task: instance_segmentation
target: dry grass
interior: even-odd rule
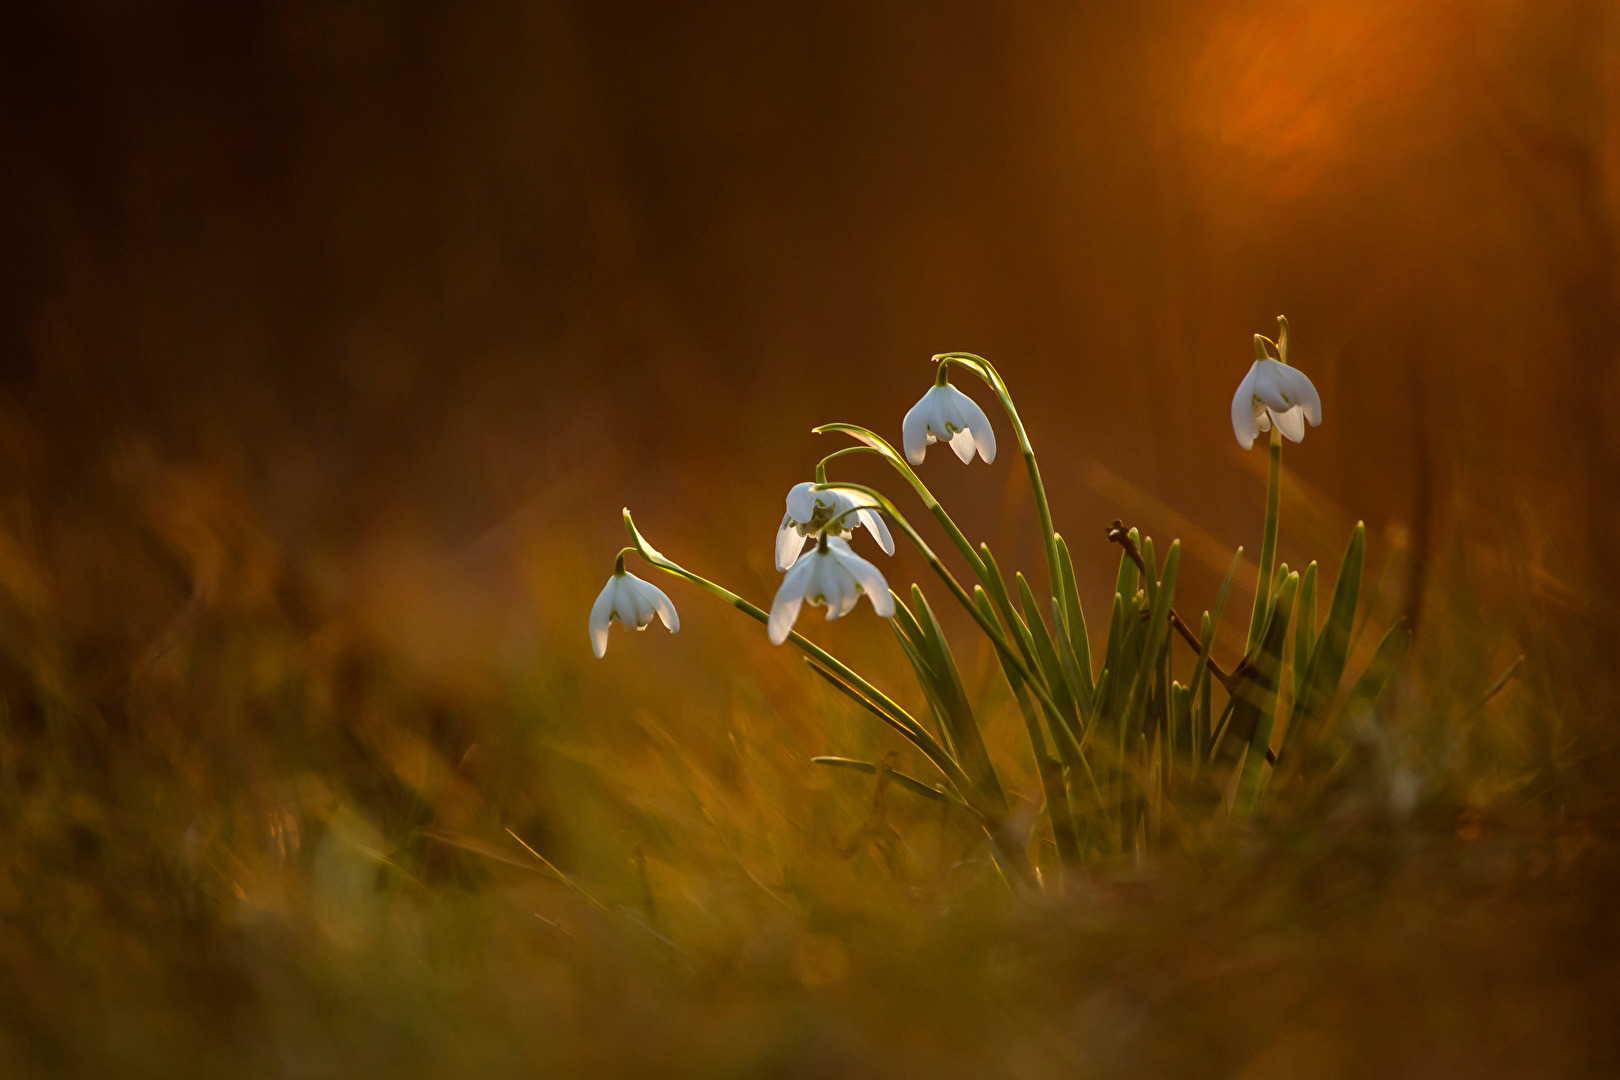
[[[450,605],[430,563],[395,554],[370,578],[276,552],[225,480],[147,465],[112,470],[94,504],[72,512],[14,496],[0,538],[4,655],[0,774],[0,1055],[8,1075],[301,1076],[1544,1076],[1611,1075],[1620,1062],[1611,1016],[1620,993],[1614,894],[1620,878],[1597,710],[1574,716],[1535,657],[1501,693],[1480,705],[1503,645],[1464,613],[1464,581],[1431,574],[1426,636],[1380,718],[1384,741],[1328,787],[1247,820],[1196,822],[1148,855],[1094,856],[1061,897],[1009,892],[970,823],[873,778],[810,766],[818,752],[877,758],[906,748],[721,607],[683,593],[684,633],[613,638],[610,682],[587,678],[583,615],[601,561],[512,546],[549,586],[512,604],[540,617],[496,624]],[[988,661],[969,674],[990,704],[987,736],[1030,816],[1040,788],[1020,754],[1017,714],[993,692]],[[893,645],[852,618],[836,628],[840,651],[882,667],[899,663]]]

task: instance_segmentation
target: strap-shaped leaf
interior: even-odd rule
[[[892,628],[914,672],[938,727],[942,744],[960,763],[960,755],[952,740],[949,710],[939,691],[939,680],[924,652],[925,646],[913,642],[903,631],[897,619]]]
[[[1154,543],[1150,536],[1142,536],[1141,541],[1140,552],[1147,571],[1142,575],[1142,587],[1146,593],[1149,606],[1153,605],[1156,599],[1159,579],[1159,574]]]
[[[1032,636],[1040,669],[1052,690],[1054,700],[1066,721],[1078,732],[1079,726],[1079,715],[1072,685],[1058,657],[1056,649],[1049,635],[1032,590],[1023,574],[1019,572],[1015,575],[1025,618]]]
[[[1210,703],[1212,680],[1209,667],[1214,641],[1236,573],[1241,563],[1243,549],[1240,545],[1236,550],[1219,590],[1214,608],[1204,613],[1200,635],[1201,649],[1194,669],[1191,687],[1202,700],[1201,733],[1198,749],[1200,754],[1206,753],[1211,728]]]
[[[896,784],[921,796],[940,803],[963,805],[960,800],[942,789],[927,784],[891,768],[888,775]],[[879,767],[874,763],[865,761],[834,756],[817,756],[811,758],[812,763],[859,772],[869,775],[876,775]]]
[[[1012,605],[1004,580],[992,552],[987,544],[981,544],[979,550],[980,558],[985,568],[984,581],[996,608],[1002,615],[1003,622],[1009,623],[1024,662],[1034,672],[1038,666],[1033,638],[1029,629]]]
[[[1317,738],[1317,732],[1337,692],[1346,662],[1352,626],[1358,601],[1365,551],[1365,527],[1359,522],[1353,531],[1341,564],[1327,619],[1314,643],[1284,737],[1291,740],[1297,736],[1309,747]]]
[[[936,690],[940,696],[950,730],[950,740],[959,761],[981,790],[1000,807],[1006,807],[1006,797],[998,776],[984,744],[981,731],[966,694],[956,663],[942,631],[922,591],[913,584],[913,601],[916,619],[924,637],[927,648],[925,655],[936,676]]]
[[[1139,587],[1139,575],[1135,562],[1123,550],[1120,557],[1120,563],[1116,578],[1115,594],[1128,602],[1134,597]],[[1133,545],[1139,546],[1140,537],[1137,529],[1131,528],[1127,535]]]
[[[857,688],[812,657],[805,657],[805,662],[816,673],[841,693],[895,729],[936,764],[957,789],[957,793],[977,812],[984,814],[987,810],[976,803],[975,794],[970,788],[970,781],[955,758],[944,749],[936,739],[907,715],[892,716],[881,703],[871,700]]]
[[[1367,666],[1348,696],[1344,711],[1344,716],[1353,717],[1372,707],[1383,693],[1390,678],[1403,659],[1411,640],[1411,632],[1404,620],[1399,620],[1388,630]]]
[[[1172,760],[1189,752],[1196,758],[1197,747],[1193,743],[1193,695],[1190,688],[1182,685],[1176,681],[1170,683],[1170,747]]]
[[[1125,715],[1125,730],[1132,736],[1142,733],[1144,717],[1155,679],[1160,676],[1161,652],[1166,643],[1169,630],[1169,613],[1172,606],[1181,549],[1179,540],[1172,542],[1154,591],[1155,601],[1151,607],[1140,658]]]
[[[1090,651],[1086,623],[1078,593],[1075,575],[1069,551],[1063,537],[1058,535],[1056,541],[1062,578],[1061,587],[1061,608],[1064,618],[1063,631],[1070,644],[1080,678],[1079,688],[1088,703],[1094,692]]]
[[[1114,597],[1110,617],[1108,638],[1105,647],[1103,672],[1116,672],[1120,665],[1127,630],[1124,600],[1117,592]],[[1093,711],[1108,716],[1112,716],[1112,710],[1108,708],[1112,696],[1103,694],[1102,676],[1099,675],[1096,707]]]
[[[1053,597],[1053,604],[1058,616],[1054,619],[1055,643],[1058,657],[1078,708],[1080,727],[1089,723],[1091,718],[1093,689],[1091,685],[1089,672],[1082,669],[1069,635],[1066,619],[1061,610],[1062,601],[1057,597]]]
[[[1006,658],[997,653],[1023,719],[1048,807],[1048,816],[1053,828],[1054,842],[1064,863],[1068,864],[1079,860],[1080,850],[1064,777],[1065,765],[1077,775],[1084,762],[1079,748],[1060,721],[1053,717],[1048,718],[1062,764],[1049,757],[1040,719],[1022,677]],[[975,601],[988,616],[992,603],[983,588],[975,588]]]
[[[1303,693],[1310,660],[1315,643],[1317,563],[1313,560],[1302,575],[1295,619],[1295,644],[1293,666],[1294,683],[1293,689],[1296,704]]]
[[[1239,686],[1228,735],[1248,743],[1237,794],[1236,808],[1242,813],[1251,808],[1258,792],[1275,717],[1284,648],[1299,581],[1298,573],[1289,573],[1275,592],[1272,612],[1258,650],[1254,655]]]

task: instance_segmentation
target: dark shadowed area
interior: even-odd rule
[[[211,1075],[259,1039],[277,1047],[241,1076],[527,1067],[704,1075],[1365,1075],[1599,1074],[1616,1052],[1600,1004],[1617,1000],[1619,927],[1587,901],[1620,881],[1611,816],[1620,568],[1620,18],[1610,3],[1425,0],[923,4],[200,2],[16,4],[0,28],[0,828],[12,853],[1,890],[4,1059],[46,1074]],[[945,350],[991,358],[1018,397],[1098,640],[1120,557],[1103,532],[1114,518],[1184,543],[1183,606],[1209,608],[1235,546],[1259,550],[1267,460],[1231,438],[1231,395],[1279,313],[1290,318],[1290,358],[1322,391],[1324,422],[1287,453],[1281,558],[1334,567],[1354,521],[1365,520],[1378,626],[1404,615],[1416,636],[1399,707],[1497,732],[1489,750],[1436,736],[1403,761],[1444,774],[1417,848],[1390,824],[1336,817],[1317,861],[1279,871],[1251,835],[1162,869],[1098,870],[1079,898],[1022,909],[916,867],[985,863],[969,831],[954,850],[930,810],[895,810],[910,872],[814,838],[862,829],[872,790],[814,774],[808,755],[892,749],[750,622],[667,580],[684,632],[619,635],[602,662],[589,655],[585,617],[621,543],[626,505],[657,547],[763,605],[780,581],[769,554],[785,491],[839,444],[814,424],[855,421],[894,439]],[[965,470],[936,449],[920,472],[970,533],[1015,566],[1043,565],[1023,469],[1005,427],[1000,459]],[[801,630],[879,665],[903,662],[864,606],[859,619]],[[370,899],[378,869],[351,852],[370,851],[419,890],[409,917]],[[536,878],[513,834],[550,855],[572,884]],[[929,570],[904,548],[884,570],[898,589]],[[993,683],[995,653],[961,650],[973,687]],[[1386,1004],[1396,985],[1439,1002],[1414,1018]],[[1486,710],[1480,694],[1521,653],[1516,682]],[[844,476],[908,491],[873,463],[850,463]],[[604,914],[622,904],[641,912],[627,942]],[[1233,611],[1252,603],[1254,562],[1238,574]],[[935,999],[891,1004],[940,970]],[[1203,920],[1239,936],[1215,945],[1187,929]]]

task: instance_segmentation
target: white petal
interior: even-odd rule
[[[774,645],[783,643],[797,618],[803,602],[805,589],[814,560],[814,557],[798,560],[785,576],[772,602],[768,624],[768,635]]]
[[[799,532],[789,517],[785,517],[776,537],[775,552],[775,559],[777,570],[784,572],[791,568],[797,560],[805,545],[807,538]]]
[[[975,400],[953,386],[949,388],[954,392],[951,399],[956,409],[958,426],[970,431],[976,448],[986,464],[993,462],[996,452],[995,434],[987,416]]]
[[[1288,368],[1277,360],[1255,361],[1252,386],[1255,397],[1259,398],[1274,414],[1284,412],[1299,403],[1289,391],[1293,383],[1287,377]]]
[[[808,482],[793,485],[786,497],[786,514],[796,523],[802,524],[810,522],[815,512],[815,494],[812,490],[812,484]]]
[[[1290,441],[1297,443],[1303,439],[1305,431],[1305,419],[1302,407],[1297,406],[1279,413],[1272,410],[1272,418],[1278,430]]]
[[[813,605],[825,605],[835,612],[843,596],[843,576],[831,551],[833,545],[845,546],[845,541],[834,539],[829,541],[829,551],[825,552],[818,549],[811,558],[811,570],[805,585],[805,599]]]
[[[892,536],[881,514],[874,510],[858,510],[855,517],[873,536],[881,549],[888,555],[893,555],[895,548]]]
[[[1252,385],[1258,361],[1241,381],[1234,395],[1231,408],[1231,417],[1234,434],[1241,447],[1246,450],[1252,447],[1258,432],[1256,411],[1253,406],[1253,390]]]
[[[589,630],[593,653],[598,658],[602,658],[606,651],[610,621],[610,614],[612,610],[617,576],[610,578],[593,604],[589,619]]]
[[[960,460],[965,464],[971,463],[975,455],[976,449],[972,433],[964,428],[950,437],[949,444]]]
[[[933,441],[928,435],[929,418],[932,414],[932,407],[929,396],[925,394],[907,413],[902,423],[902,444],[906,457],[911,464],[916,465],[922,464],[925,459],[926,446]]]
[[[1254,408],[1255,423],[1259,432],[1266,433],[1272,429],[1272,415],[1269,409],[1262,404],[1256,404]]]
[[[780,589],[771,607],[768,628],[768,637],[773,644],[779,645],[785,642],[795,623],[803,603],[803,594],[784,596]]]
[[[1296,368],[1284,366],[1276,374],[1277,380],[1282,389],[1293,403],[1302,409],[1305,418],[1313,426],[1318,426],[1321,421],[1321,405],[1319,395],[1313,383],[1303,372]]]
[[[874,564],[846,548],[841,551],[831,551],[832,557],[836,559],[841,567],[869,598],[875,612],[884,617],[892,617],[895,611],[893,597],[882,574]]]
[[[680,624],[677,612],[671,600],[661,589],[649,582],[637,579],[639,586],[651,604],[653,610],[671,633],[678,632]]]

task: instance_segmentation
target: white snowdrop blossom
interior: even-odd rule
[[[996,452],[995,434],[984,411],[972,398],[948,383],[939,383],[929,389],[905,416],[902,428],[902,442],[907,459],[914,465],[924,461],[927,446],[937,441],[948,443],[964,464],[972,462],[976,450],[986,463],[993,462]]]
[[[839,517],[836,534],[848,540],[856,527],[865,526],[886,554],[894,554],[894,541],[881,515],[874,508],[877,502],[862,492],[833,490],[812,490],[814,485],[808,482],[795,485],[786,496],[786,511],[776,538],[776,566],[779,571],[788,571],[798,559],[806,543],[812,541],[820,528]]]
[[[1302,371],[1270,358],[1255,361],[1237,389],[1233,399],[1231,416],[1235,437],[1244,450],[1251,448],[1258,434],[1270,431],[1273,424],[1289,440],[1297,443],[1303,439],[1307,419],[1312,427],[1321,423],[1321,407],[1319,395],[1311,381]]]
[[[679,631],[679,618],[674,606],[666,594],[656,586],[621,569],[613,574],[597,598],[590,613],[589,627],[593,652],[597,658],[602,658],[606,651],[610,622],[617,621],[627,628],[642,630],[649,626],[656,614],[672,634]]]
[[[826,606],[828,621],[848,614],[863,593],[868,597],[875,612],[886,618],[894,616],[894,601],[883,576],[875,565],[856,554],[844,539],[829,536],[824,546],[797,560],[787,573],[772,602],[768,625],[769,637],[773,644],[782,644],[787,638],[804,602]]]

